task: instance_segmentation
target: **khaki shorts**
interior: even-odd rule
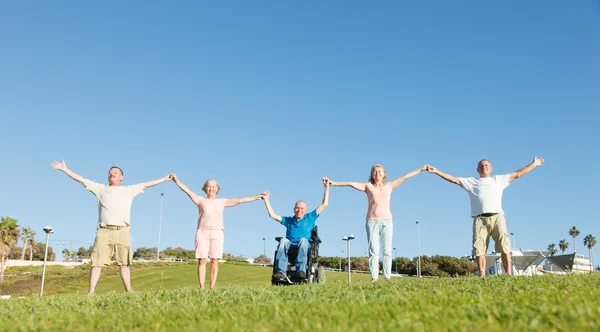
[[[505,254],[511,252],[509,235],[508,234],[506,225],[506,221],[502,212],[491,216],[481,216],[474,217],[473,230],[473,255],[478,256],[485,255],[489,244],[490,235],[492,237],[495,243],[495,252]]]
[[[99,228],[96,236],[93,250],[91,256],[91,265],[95,267],[103,266],[107,266],[111,263],[111,259],[114,255],[116,261],[119,266],[130,266],[131,264],[133,253],[130,243],[130,227],[124,227],[119,229],[115,229]]]

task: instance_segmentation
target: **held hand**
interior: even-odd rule
[[[324,177],[323,176],[322,181],[324,185],[324,187],[328,187],[332,185],[332,182],[328,179],[330,178]]]
[[[270,194],[268,190],[263,192],[260,195],[260,199],[268,199],[269,195]]]
[[[172,173],[169,175],[174,182],[178,182],[178,179],[175,173]]]
[[[66,164],[64,160],[63,160],[60,162],[54,161],[50,164],[52,168],[56,170],[65,171],[67,168]]]
[[[533,160],[533,163],[535,167],[541,166],[545,162],[544,158],[538,158],[536,155]]]
[[[428,165],[424,165],[421,169],[421,171],[427,171],[430,166]]]
[[[169,181],[173,179],[174,177],[174,173],[172,173],[164,177],[165,182],[166,181]]]
[[[437,169],[435,167],[427,165],[427,171],[430,173],[434,173],[434,175],[437,171]]]

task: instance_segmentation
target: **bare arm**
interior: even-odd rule
[[[528,173],[535,168],[542,165],[544,163],[544,159],[535,157],[531,163],[524,167],[511,174],[509,181],[510,182]]]
[[[83,185],[84,185],[83,181],[85,180],[83,177],[67,168],[66,164],[63,159],[61,162],[54,161],[50,164],[53,169],[62,171],[69,177]]]
[[[276,214],[275,213],[270,203],[269,198],[269,191],[266,191],[261,194],[261,195],[264,201],[270,218],[274,219],[276,221],[281,223],[282,221],[282,217]]]
[[[162,178],[144,183],[144,190],[150,187],[155,186],[162,183],[166,181],[171,181],[169,180],[173,179],[174,174],[170,174]]]
[[[324,193],[322,203],[317,207],[316,212],[319,216],[321,214],[324,209],[328,206],[329,188],[330,182],[328,178],[324,177],[323,180],[324,188]]]
[[[250,196],[246,197],[238,198],[227,199],[226,204],[225,202],[225,207],[232,207],[242,203],[245,203],[257,200],[259,200],[263,197],[261,195],[257,195],[255,196]]]
[[[432,166],[428,166],[427,169],[428,172],[432,173],[437,175],[443,179],[449,182],[460,186],[460,182],[458,178],[448,174],[442,172]]]
[[[346,186],[351,187],[359,191],[365,191],[366,185],[365,183],[351,182],[331,182],[330,180],[329,185],[332,186]]]
[[[181,190],[187,194],[194,203],[196,205],[198,205],[201,199],[201,197],[193,192],[185,185],[179,181],[179,180],[175,174],[174,175],[173,173],[172,178],[175,183]]]
[[[422,172],[427,170],[428,164],[424,166],[411,172],[407,173],[392,181],[391,180],[392,188],[395,188],[405,181],[405,180],[421,173]]]

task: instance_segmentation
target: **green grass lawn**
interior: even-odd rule
[[[191,263],[189,264],[179,264],[176,266],[138,270],[133,272],[131,277],[132,287],[134,291],[156,290],[160,289],[167,290],[173,290],[182,287],[198,287],[197,264]],[[229,287],[233,285],[242,285],[246,286],[257,285],[265,286],[271,284],[272,267],[253,266],[241,263],[227,263],[223,264],[219,264],[219,272],[216,288]],[[124,288],[120,277],[115,277],[102,281],[97,285],[96,293],[101,294],[113,291],[116,292],[123,292]],[[326,281],[347,281],[347,273],[332,272],[326,271]],[[370,275],[353,273],[351,276],[352,280],[359,281],[370,281]],[[87,284],[76,291],[70,293],[86,294],[88,290]],[[207,264],[207,273],[205,287],[208,288],[210,275],[210,264]]]
[[[384,330],[486,331],[561,330],[575,331],[600,330],[600,274],[527,277],[449,278],[438,279],[422,278],[393,278],[391,282],[353,282],[349,286],[344,273],[329,273],[327,283],[284,287],[271,286],[262,278],[271,276],[269,268],[224,264],[218,289],[201,291],[195,283],[195,268],[191,265],[134,272],[136,292],[131,294],[123,293],[118,278],[103,281],[103,293],[91,298],[69,295],[36,296],[0,301],[0,325],[2,330],[75,330],[155,331],[240,330],[246,331],[307,330],[359,330],[363,331]],[[161,289],[154,284],[162,279]],[[111,292],[113,286],[119,292]]]

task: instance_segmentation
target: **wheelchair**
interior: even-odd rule
[[[294,278],[296,271],[296,261],[298,252],[297,248],[291,248],[288,252],[288,263],[286,271],[286,280],[276,280],[272,279],[272,285],[294,285],[306,283],[314,283],[325,282],[325,272],[324,267],[318,265],[319,253],[319,246],[322,242],[318,234],[318,226],[315,226],[311,232],[311,237],[310,246],[308,253],[306,268],[306,273],[307,279],[303,280],[298,280]],[[273,275],[276,271],[276,264],[277,250],[275,250],[273,262]],[[276,237],[275,239],[278,243],[285,237]]]

